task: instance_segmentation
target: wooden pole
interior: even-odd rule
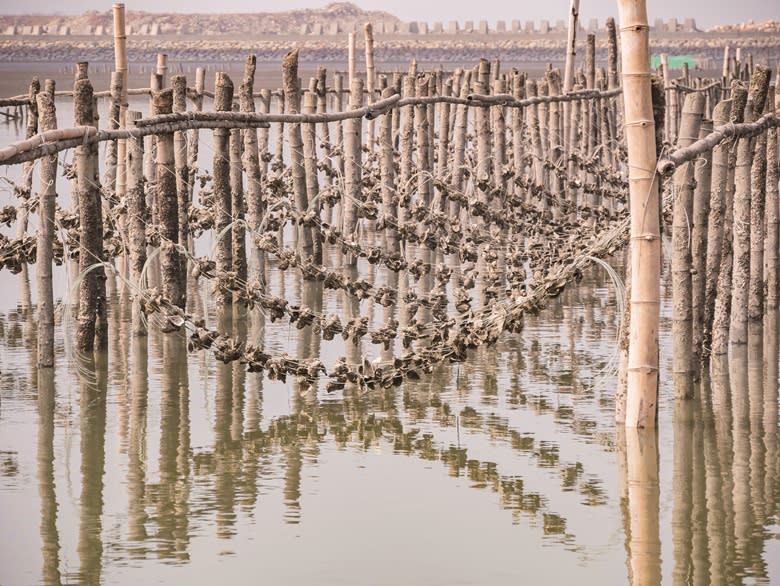
[[[231,228],[232,265],[237,279],[241,282],[246,282],[248,274],[246,247],[246,228],[244,223],[245,215],[245,201],[244,196],[242,159],[243,143],[242,130],[234,128],[230,130],[229,146],[230,156],[230,187],[232,200],[231,204],[233,224]],[[238,105],[234,104],[234,111],[238,109]]]
[[[450,138],[450,104],[446,103],[439,104],[439,126],[437,150],[437,159],[436,176],[439,181],[443,183],[452,172],[449,162]],[[442,212],[446,210],[447,202],[446,194],[443,190],[439,189],[439,204],[437,209]],[[442,94],[445,98],[452,96],[452,79],[448,79],[444,84]]]
[[[387,112],[380,119],[380,133],[379,138],[381,151],[380,158],[380,173],[382,204],[382,215],[386,222],[385,235],[385,247],[392,254],[400,251],[398,233],[396,227],[398,218],[397,193],[395,178],[394,153],[392,138],[392,122],[393,116],[391,112]],[[382,98],[388,98],[394,94],[393,88],[388,88],[383,91]]]
[[[54,154],[42,159],[40,169],[39,215],[40,221],[37,237],[36,269],[38,284],[38,366],[47,368],[54,367],[54,306],[52,272],[54,234],[55,230],[56,182],[58,156]],[[48,79],[45,84],[50,91],[39,92],[36,98],[41,130],[45,132],[57,129],[56,111],[54,101],[54,82]]]
[[[306,176],[306,183],[309,205],[316,218],[321,218],[321,204],[319,196],[319,187],[317,161],[316,123],[304,123],[302,127],[303,153]],[[304,95],[303,114],[316,114],[317,106],[317,95],[316,88],[318,83],[316,78],[312,78],[309,91]],[[318,230],[313,230],[313,244],[314,262],[321,265],[323,260],[322,239],[322,233]]]
[[[288,128],[288,136],[295,203],[298,213],[305,214],[308,210],[308,200],[306,185],[306,172],[303,154],[303,143],[301,127],[300,123],[289,123]],[[294,49],[285,56],[282,63],[283,71],[283,80],[286,112],[297,115],[300,111],[300,91],[298,75],[298,49]],[[313,255],[313,236],[310,228],[301,224],[298,227],[297,241],[305,258]]]
[[[193,201],[195,180],[198,170],[199,136],[199,131],[196,129],[189,132],[188,169],[188,198],[191,203]],[[197,67],[195,74],[195,94],[193,98],[193,111],[198,112],[202,111],[203,101],[203,95],[205,84],[205,69],[202,67]]]
[[[673,356],[673,367],[675,394],[678,399],[693,399],[693,376],[692,327],[693,319],[692,296],[692,278],[691,273],[692,263],[690,243],[691,235],[689,228],[693,216],[694,162],[687,162],[677,168],[674,174],[673,186],[674,194],[672,234],[672,332],[674,349]],[[677,147],[684,148],[695,142],[698,137],[704,108],[704,96],[698,92],[692,92],[687,95],[683,110],[682,125]]]
[[[717,284],[721,268],[721,257],[723,250],[726,187],[728,176],[728,155],[729,144],[722,142],[713,148],[712,159],[712,171],[710,192],[711,196],[707,224],[704,306],[702,321],[702,359],[706,359],[709,355],[712,342],[712,330]],[[732,100],[725,100],[718,103],[713,110],[713,126],[718,127],[729,122]]]
[[[712,175],[712,151],[708,150],[699,157],[695,164],[694,180],[695,188],[693,202],[693,211],[691,245],[692,269],[692,306],[693,310],[692,323],[692,345],[694,365],[695,370],[700,363],[703,354],[704,332],[705,298],[708,221],[710,210]],[[702,120],[699,132],[699,140],[707,136],[713,131],[713,122],[709,120]]]
[[[179,307],[184,309],[186,297],[180,276],[180,260],[176,246],[179,241],[179,215],[175,168],[174,139],[172,133],[162,133],[157,136],[156,175],[157,201],[161,240],[160,247],[162,286],[163,296]],[[171,114],[173,102],[172,89],[165,89],[153,94],[153,102],[152,115]]]
[[[17,238],[22,238],[26,234],[28,225],[29,215],[29,209],[32,202],[32,191],[34,162],[30,161],[24,163],[22,167],[22,180],[21,191],[19,196],[22,201],[20,205],[20,212],[17,219]],[[38,114],[36,97],[40,90],[40,82],[38,78],[34,77],[29,87],[28,97],[30,104],[27,108],[27,118],[25,132],[25,138],[29,139],[38,134]]]
[[[344,130],[344,151],[345,185],[344,195],[342,199],[343,219],[343,235],[350,240],[354,238],[358,223],[358,206],[361,201],[362,159],[361,137],[362,133],[362,118],[352,118],[345,121]],[[362,107],[363,95],[363,81],[357,77],[353,82],[350,92],[349,109],[353,110]],[[353,254],[349,260],[350,266],[356,266],[357,257]]]
[[[579,0],[570,0],[569,14],[567,34],[566,56],[565,60],[562,93],[565,94],[571,92],[574,84],[574,73],[576,54],[576,37],[579,24],[578,20],[579,16]],[[564,126],[568,125],[571,116],[570,111],[572,104],[564,101],[563,110]],[[564,127],[564,151],[567,155],[574,146],[569,144],[569,134]]]
[[[624,89],[625,131],[628,148],[629,189],[631,216],[631,256],[632,270],[631,327],[629,347],[628,384],[626,418],[626,427],[655,427],[657,414],[658,368],[658,329],[659,325],[661,250],[659,212],[660,206],[657,177],[655,173],[656,147],[650,79],[649,31],[645,0],[618,0],[621,34],[622,81]]]
[[[79,242],[79,272],[82,277],[79,294],[79,312],[76,336],[76,348],[82,352],[91,352],[95,347],[102,348],[107,345],[105,272],[102,266],[88,271],[95,263],[102,263],[104,259],[103,248],[103,225],[101,199],[98,175],[97,145],[93,143],[76,147],[76,161],[78,184],[80,231]],[[74,87],[74,123],[80,126],[95,126],[96,113],[94,109],[93,88],[88,78],[84,77],[77,80]]]
[[[127,199],[128,231],[129,241],[128,246],[130,279],[137,287],[141,288],[141,276],[147,258],[146,253],[146,222],[148,215],[143,174],[144,144],[143,138],[136,138],[127,140]],[[146,326],[141,314],[139,295],[134,295],[132,310],[132,335],[147,335]],[[141,119],[141,112],[128,111],[126,119],[128,128],[135,128],[135,120]]]
[[[750,137],[741,137],[737,144],[737,155],[735,171],[735,189],[733,230],[734,236],[733,247],[732,300],[731,304],[730,343],[735,344],[747,344],[747,331],[749,292],[751,263],[751,177],[755,140]],[[751,79],[744,116],[744,122],[753,122],[759,118],[762,112],[768,89],[770,70],[761,65]]]
[[[429,157],[429,143],[430,139],[429,124],[427,113],[427,105],[423,103],[416,106],[416,118],[417,158],[416,162],[417,172],[417,190],[420,201],[424,203],[426,207],[430,206],[432,195],[432,162]],[[418,96],[427,96],[429,84],[432,80],[428,74],[420,74],[416,81],[416,92]]]
[[[232,197],[230,191],[230,168],[229,147],[230,131],[226,129],[215,129],[213,133],[214,141],[213,184],[215,203],[215,212],[214,233],[221,236],[216,245],[216,267],[218,272],[222,274],[232,271],[233,267],[231,234],[226,232],[226,228],[232,221]],[[217,72],[215,86],[215,94],[214,107],[216,111],[232,111],[232,106],[234,85],[228,75],[223,72]],[[215,299],[218,306],[222,306],[232,303],[232,293],[217,286],[215,293]]]
[[[242,131],[243,137],[243,165],[247,175],[247,221],[251,234],[249,243],[253,242],[254,235],[259,228],[265,211],[262,189],[262,178],[257,129],[246,129]],[[256,67],[256,56],[252,55],[246,59],[243,78],[239,91],[240,105],[240,111],[248,113],[255,112],[255,103],[253,97],[254,82]],[[258,247],[250,244],[249,274],[248,279],[262,281],[264,254]],[[265,142],[267,149],[267,128]]]
[[[114,68],[120,79],[116,80],[120,88],[119,101],[118,128],[122,129],[126,127],[126,114],[128,106],[127,100],[128,78],[128,63],[126,47],[125,5],[121,3],[116,3],[112,6],[113,14],[114,51],[115,61]],[[123,201],[126,193],[126,139],[119,139],[116,145],[117,162],[115,186],[114,190],[118,201]]]
[[[191,204],[189,192],[189,184],[188,149],[186,131],[176,131],[173,136],[174,162],[175,168],[178,220],[178,243],[189,250],[189,215]],[[172,77],[173,113],[186,113],[186,98],[187,88],[185,75],[177,75]],[[179,265],[178,271],[179,287],[182,303],[186,303],[187,257],[177,250]]]
[[[778,297],[780,293],[780,286],[778,282],[778,270],[780,266],[780,197],[778,191],[779,172],[778,149],[778,128],[768,130],[767,143],[766,207],[766,220],[765,251],[764,260],[765,264],[764,273],[764,278],[766,285],[766,306],[768,311],[778,309]],[[775,87],[773,91],[771,87],[767,102],[771,111],[777,111],[776,100],[780,99],[780,91]]]

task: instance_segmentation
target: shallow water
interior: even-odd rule
[[[526,315],[522,334],[505,334],[495,346],[471,351],[465,364],[441,364],[431,374],[386,391],[347,390],[334,393],[271,380],[236,363],[225,366],[207,352],[187,354],[185,339],[152,329],[147,339],[130,336],[128,299],[116,296],[111,304],[109,351],[90,362],[76,360],[67,348],[73,326],[60,310],[56,335],[58,362],[52,373],[35,368],[34,269],[27,274],[0,276],[0,585],[37,584],[235,583],[320,584],[699,583],[771,584],[780,581],[780,459],[778,455],[778,315],[769,316],[763,331],[753,331],[750,344],[713,366],[713,377],[702,382],[696,400],[680,405],[673,401],[668,283],[664,282],[659,433],[618,429],[613,423],[617,310],[614,289],[603,269],[594,267],[537,315]],[[190,305],[223,330],[295,357],[321,356],[328,368],[345,352],[372,360],[380,350],[366,341],[355,349],[297,329],[284,320],[273,323],[257,310],[217,315],[205,285],[191,293]],[[361,311],[376,329],[385,318],[385,310],[364,300],[359,306],[270,266],[270,293],[328,314]],[[60,269],[56,296],[66,298],[67,275]],[[2,125],[2,144],[19,130]],[[63,183],[60,202],[66,206],[67,186]],[[378,285],[387,276],[377,269]]]
[[[495,347],[475,350],[465,364],[440,366],[432,375],[387,391],[328,393],[273,381],[201,353],[187,355],[183,338],[152,332],[148,339],[130,337],[127,306],[112,304],[110,350],[93,365],[97,380],[81,379],[63,351],[53,374],[34,369],[34,326],[23,288],[17,308],[0,315],[2,389],[0,409],[0,500],[3,512],[0,583],[19,584],[256,581],[291,584],[411,584],[606,583],[689,581],[770,584],[780,576],[777,513],[780,496],[777,417],[777,341],[756,337],[743,354],[736,352],[704,399],[675,407],[669,385],[662,385],[659,436],[616,429],[612,421],[614,373],[603,369],[613,358],[616,317],[614,297],[601,269],[592,269],[578,287],[570,289],[537,316],[527,316],[522,335],[505,335]],[[266,348],[302,353],[313,338],[254,313],[222,324],[265,340]],[[292,275],[284,276],[285,292],[293,300],[304,291]],[[667,380],[670,360],[667,350],[661,360]],[[57,341],[62,344],[67,334],[59,327]]]

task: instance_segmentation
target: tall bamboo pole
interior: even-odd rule
[[[114,68],[119,77],[120,89],[118,126],[121,130],[126,127],[126,114],[128,106],[127,100],[128,78],[128,63],[126,47],[125,4],[116,2],[113,6],[113,26],[115,61]],[[116,149],[117,157],[115,192],[118,201],[123,201],[126,191],[126,154],[127,150],[126,139],[120,139],[117,143]]]
[[[38,284],[38,367],[54,367],[54,307],[52,274],[53,244],[55,225],[57,154],[42,158],[40,172],[39,214],[40,222],[37,237],[37,257],[36,264]],[[47,79],[46,86],[52,90],[38,93],[36,97],[41,131],[45,132],[57,129],[56,111],[54,101],[54,83]]]
[[[689,228],[693,214],[693,192],[694,162],[688,162],[678,167],[674,175],[673,187],[675,194],[673,209],[672,242],[673,251],[672,260],[672,331],[674,348],[673,357],[673,369],[675,390],[677,399],[693,399],[693,374],[692,329],[693,319],[692,296],[692,263],[690,243],[691,239]],[[704,95],[698,92],[692,92],[687,95],[683,110],[682,122],[680,136],[677,144],[678,148],[685,148],[697,140],[704,108]]]
[[[366,80],[367,104],[372,104],[375,100],[375,81],[376,77],[374,61],[374,44],[373,27],[371,23],[367,22],[364,26],[365,52],[366,66]],[[374,149],[374,120],[367,120],[367,137],[366,142],[370,153]]]
[[[578,27],[579,7],[579,0],[570,0],[567,40],[566,58],[565,62],[562,92],[566,94],[572,90],[574,83],[574,70],[576,55],[576,36]],[[571,102],[564,102],[563,108],[564,128],[564,150],[567,156],[574,146],[569,144],[569,136],[568,127],[570,116]]]
[[[626,423],[627,427],[655,427],[657,410],[658,370],[658,328],[659,324],[661,251],[658,184],[655,172],[656,146],[650,83],[649,31],[645,0],[618,0],[622,50],[621,55],[625,113],[625,132],[628,148],[629,190],[631,217],[631,245],[632,283]]]
[[[174,133],[173,143],[175,168],[178,217],[178,243],[188,249],[189,233],[189,214],[191,203],[189,191],[189,185],[188,148],[186,131],[179,131]],[[186,77],[182,75],[172,76],[173,104],[173,113],[186,113]],[[182,303],[186,303],[187,260],[186,255],[177,250],[179,264],[178,277],[180,281],[179,286]]]

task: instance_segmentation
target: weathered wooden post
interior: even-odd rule
[[[459,104],[456,108],[455,126],[453,135],[452,186],[459,196],[464,192],[465,160],[467,140],[467,135],[468,119],[470,108],[464,104]],[[459,199],[450,200],[449,215],[455,219],[459,218],[461,208]],[[461,85],[459,98],[465,99],[469,92],[468,84],[465,83]]]
[[[26,235],[29,218],[29,210],[32,203],[32,190],[34,162],[29,161],[22,164],[22,177],[21,188],[19,196],[22,201],[20,208],[20,212],[17,219],[17,238],[21,238]],[[38,114],[36,97],[40,91],[40,82],[38,78],[34,77],[30,85],[28,94],[29,104],[27,108],[27,116],[25,132],[25,138],[30,139],[38,133]]]
[[[417,188],[418,196],[426,207],[430,206],[432,195],[432,162],[429,157],[430,135],[426,103],[421,103],[416,106],[416,117],[417,157],[416,163],[417,171]],[[431,79],[428,74],[420,74],[416,81],[416,95],[426,97]]]
[[[694,180],[695,188],[693,202],[693,211],[691,243],[692,271],[692,298],[693,316],[692,329],[694,369],[698,368],[701,361],[704,338],[705,297],[708,220],[710,209],[712,174],[712,151],[708,150],[699,157],[695,164]],[[699,139],[703,139],[713,131],[713,121],[704,119],[701,123],[699,134]]]
[[[242,131],[243,141],[243,149],[242,162],[247,175],[247,222],[251,233],[250,242],[249,278],[259,279],[263,272],[264,253],[256,246],[252,244],[256,232],[260,226],[265,209],[262,193],[262,177],[258,144],[258,129],[249,128]],[[246,60],[242,82],[239,90],[240,108],[241,112],[248,113],[256,112],[253,96],[254,81],[256,66],[256,56],[251,55]],[[267,128],[266,133],[266,145],[267,143]]]
[[[213,185],[215,204],[215,212],[214,233],[219,239],[216,244],[216,267],[219,275],[223,275],[233,270],[232,245],[231,234],[227,232],[227,228],[232,221],[232,198],[230,190],[230,167],[229,148],[230,130],[222,128],[214,129]],[[234,86],[228,75],[222,71],[216,74],[214,109],[219,112],[231,112]],[[218,306],[223,306],[232,303],[232,293],[217,285],[215,293],[215,299]]]
[[[660,256],[661,250],[659,212],[660,207],[657,177],[655,172],[656,146],[650,83],[649,31],[645,0],[617,0],[621,25],[621,44],[622,78],[624,90],[625,132],[628,148],[629,190],[631,217],[631,260],[632,268],[630,332],[626,414],[626,427],[655,427],[657,411],[658,369],[658,336],[660,297]]]
[[[693,374],[694,370],[692,346],[692,329],[693,319],[692,296],[692,269],[690,224],[693,217],[693,194],[694,162],[688,162],[679,166],[674,173],[673,186],[674,193],[672,235],[672,306],[673,366],[675,392],[677,399],[693,399]],[[704,108],[704,96],[698,92],[692,92],[687,95],[683,110],[678,148],[685,148],[697,140]]]
[[[40,174],[39,213],[40,223],[37,236],[36,268],[38,284],[38,367],[54,367],[54,307],[52,274],[53,248],[55,226],[57,154],[46,156],[41,161]],[[56,111],[54,101],[54,81],[46,80],[46,91],[40,92],[36,97],[40,126],[42,133],[57,129]]]
[[[766,205],[767,210],[766,217],[765,253],[764,258],[765,265],[764,278],[766,289],[766,305],[768,312],[778,308],[778,296],[780,292],[780,286],[778,282],[778,269],[780,269],[780,195],[778,191],[779,172],[778,149],[778,135],[780,131],[776,128],[768,130],[767,143]],[[777,108],[776,100],[780,99],[780,91],[776,88],[771,88],[768,97],[768,106],[771,111],[776,112]]]
[[[717,284],[721,268],[721,257],[723,250],[724,224],[726,209],[726,190],[728,175],[729,143],[722,142],[714,147],[712,157],[712,171],[710,192],[711,196],[707,224],[704,306],[703,321],[702,359],[707,359],[712,343],[712,332]],[[723,100],[717,104],[713,110],[713,127],[719,127],[729,122],[732,100]]]
[[[179,214],[175,167],[174,140],[172,133],[162,133],[157,136],[156,172],[157,178],[157,201],[161,238],[160,247],[162,286],[163,296],[179,307],[185,309],[186,297],[180,273],[181,267],[179,253],[176,247],[179,241]],[[172,114],[173,97],[171,88],[154,93],[152,115]]]
[[[131,281],[140,289],[142,272],[147,259],[146,250],[146,222],[148,215],[145,192],[143,171],[144,149],[144,141],[142,137],[127,139],[127,187],[126,200],[127,204],[128,250],[130,277]],[[141,315],[140,299],[137,293],[133,298],[132,313],[132,335],[147,335],[146,325]],[[131,129],[135,128],[135,121],[141,118],[141,112],[128,111],[126,118],[127,127]]]
[[[97,147],[96,143],[76,146],[76,164],[77,168],[80,229],[79,252],[79,272],[82,277],[79,294],[79,314],[76,335],[76,348],[82,352],[91,352],[95,347],[104,348],[107,344],[106,300],[105,275],[103,267],[92,268],[93,264],[104,262],[103,239],[103,228]],[[95,126],[96,113],[94,109],[93,90],[92,84],[86,76],[77,80],[74,87],[74,123],[79,126]]]
[[[767,156],[768,135],[775,129],[766,129],[756,137],[751,170],[750,231],[750,270],[748,300],[748,320],[757,321],[762,319],[764,312],[764,249],[766,229],[765,225],[767,208],[766,195]],[[762,115],[770,88],[769,83],[770,70],[762,65],[757,64],[754,69],[756,74],[766,75],[766,82],[762,82],[764,90],[757,96],[757,100],[762,102],[754,104],[753,116],[756,120]]]
[[[175,169],[178,216],[178,243],[189,251],[189,214],[191,203],[189,191],[189,184],[188,149],[186,131],[176,131],[173,136],[174,159]],[[173,113],[186,113],[186,97],[187,92],[186,79],[185,75],[177,75],[172,77],[173,105]],[[183,302],[186,302],[187,258],[181,251],[177,251],[179,262],[178,276],[180,281],[179,285]]]
[[[477,138],[477,151],[475,173],[477,192],[477,201],[481,204],[487,205],[490,190],[491,168],[491,134],[489,112],[489,108],[481,105],[475,109],[475,130]],[[484,58],[480,60],[475,87],[475,93],[487,96],[490,92],[490,61]]]
[[[550,193],[553,200],[551,210],[554,219],[559,219],[562,212],[561,191],[562,181],[557,169],[563,165],[563,143],[561,135],[561,120],[559,104],[552,101],[549,106],[550,121],[548,126],[549,130],[549,162],[551,166],[548,175]],[[560,77],[559,70],[554,69],[547,72],[548,94],[552,97],[560,96]]]
[[[358,223],[358,206],[361,201],[362,161],[362,118],[350,118],[345,121],[344,136],[344,145],[345,189],[342,197],[343,229],[344,237],[350,240],[354,238]],[[356,77],[350,90],[349,109],[354,110],[361,108],[363,100],[363,81]],[[350,266],[356,266],[357,256],[351,255],[349,262]]]
[[[442,183],[446,181],[446,176],[453,172],[449,164],[450,130],[450,104],[445,102],[440,104],[439,115],[439,126],[437,150],[437,157],[436,178]],[[447,198],[444,190],[439,189],[439,204],[437,210],[444,211],[447,205]],[[452,93],[452,79],[448,79],[444,84],[442,94],[445,97],[451,97]]]
[[[302,128],[303,153],[306,176],[307,195],[310,207],[317,219],[321,218],[321,204],[319,196],[319,188],[317,158],[316,123],[303,123]],[[316,114],[317,104],[317,86],[318,82],[316,78],[311,78],[309,91],[304,94],[303,113],[311,115]],[[323,255],[322,233],[313,227],[313,246],[314,262],[322,265]]]
[[[398,220],[400,225],[403,226],[408,216],[409,199],[412,189],[411,183],[412,175],[412,163],[414,128],[414,114],[415,108],[412,104],[401,107],[402,117],[401,130],[399,140],[400,160],[398,185],[400,186]],[[403,81],[403,98],[415,97],[415,78],[408,74]]]
[[[303,141],[300,123],[289,123],[288,128],[288,136],[295,203],[298,213],[304,215],[308,210],[308,199],[306,187],[306,171],[303,156]],[[291,114],[300,114],[300,92],[298,74],[298,50],[294,49],[283,58],[283,80],[286,111]],[[309,258],[313,253],[313,239],[311,229],[299,223],[298,227],[297,242],[304,256]]]
[[[392,123],[393,117],[391,112],[386,112],[380,119],[380,175],[383,216],[386,220],[385,237],[385,247],[391,254],[399,252],[400,248],[397,227],[396,229],[398,219],[397,192],[395,179],[394,152],[392,140]],[[393,88],[386,88],[381,95],[383,99],[391,97],[394,93]]]
[[[194,194],[194,184],[198,169],[199,135],[199,130],[196,129],[189,132],[188,167],[188,200],[192,203]],[[205,69],[201,67],[197,67],[195,74],[195,92],[192,100],[193,104],[193,111],[200,112],[203,106],[203,95],[205,84]]]
[[[751,174],[755,140],[750,137],[741,137],[737,144],[737,155],[735,171],[735,188],[733,230],[734,235],[733,252],[732,294],[730,332],[729,338],[732,344],[747,344],[747,329],[751,258]],[[751,79],[744,115],[744,122],[755,122],[762,113],[768,89],[770,70],[761,65]]]
[[[245,211],[242,158],[243,143],[242,130],[233,127],[230,131],[229,145],[230,157],[230,187],[232,200],[231,204],[233,224],[231,228],[231,241],[233,264],[233,270],[239,282],[246,282],[248,274],[246,251],[246,228],[244,223]],[[234,112],[238,109],[238,105],[234,104],[233,108]]]
[[[720,270],[717,281],[712,331],[712,355],[727,355],[729,348],[729,336],[732,296],[732,281],[734,256],[733,249],[733,233],[736,166],[736,155],[733,142],[729,149],[727,168],[728,168],[724,211],[723,234]],[[739,80],[733,80],[731,88],[731,101],[730,122],[737,124],[744,122],[744,114],[747,101],[747,90]]]

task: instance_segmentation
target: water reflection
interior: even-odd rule
[[[437,366],[432,373],[395,389],[368,391],[353,386],[331,396],[301,380],[272,381],[239,365],[187,354],[186,340],[177,334],[161,335],[151,327],[149,337],[130,336],[129,315],[113,316],[117,336],[109,353],[79,366],[96,374],[94,380],[79,380],[65,367],[39,372],[26,360],[9,375],[37,380],[37,472],[40,534],[37,583],[104,583],[117,566],[159,560],[176,565],[195,564],[198,540],[215,537],[214,551],[230,553],[257,531],[282,532],[281,525],[303,529],[323,512],[317,502],[318,478],[325,475],[336,454],[347,454],[358,468],[369,454],[417,463],[420,471],[407,482],[424,484],[434,475],[498,505],[512,524],[534,536],[534,542],[581,556],[569,575],[607,549],[616,553],[629,583],[770,583],[774,577],[766,556],[778,510],[777,313],[771,314],[763,328],[752,330],[749,344],[721,363],[716,360],[692,402],[676,404],[666,438],[650,430],[615,430],[608,424],[613,405],[582,370],[595,371],[610,358],[544,320],[575,324],[584,338],[611,337],[617,313],[610,304],[593,304],[590,323],[574,304],[528,321],[524,336],[505,337],[494,348],[480,348],[465,364]],[[260,312],[229,307],[215,316],[218,329],[263,347],[287,336],[300,358],[319,356],[325,345],[311,327],[271,329]],[[22,334],[24,311],[2,315],[0,344],[18,356],[36,346]],[[321,284],[288,279],[273,286],[318,313],[325,313]],[[68,466],[67,444],[59,437],[75,425],[80,466],[72,510],[62,470]],[[666,448],[671,449],[669,482],[665,485],[660,463]],[[611,532],[617,538],[595,547],[594,534]],[[258,517],[276,500],[276,519]],[[506,567],[523,574],[519,562],[507,560]],[[65,406],[72,395],[78,408],[71,414]],[[69,510],[76,512],[73,532],[68,520]],[[3,482],[23,483],[24,473]],[[78,565],[67,557],[72,550],[78,555]],[[26,467],[23,451],[18,468]],[[350,524],[346,517],[331,522]]]

